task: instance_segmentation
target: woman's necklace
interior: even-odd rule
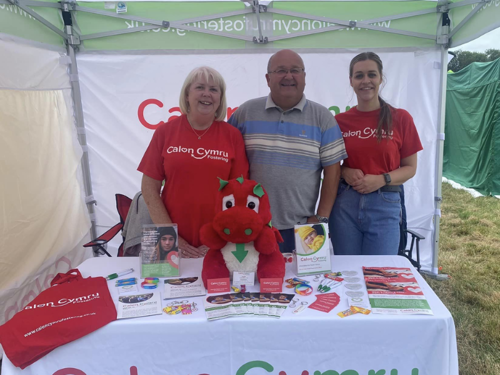
[[[195,134],[198,138],[198,140],[202,140],[201,139],[210,129],[213,123],[213,121],[210,125],[201,135],[199,134],[198,133],[191,124],[188,118],[188,122],[191,128]]]

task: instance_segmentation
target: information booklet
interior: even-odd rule
[[[318,223],[316,224],[310,224],[298,225],[294,226],[295,234],[296,262],[297,268],[297,276],[303,276],[331,271],[330,248],[329,243],[329,233],[327,224]]]
[[[373,313],[390,314],[422,314],[433,315],[430,307],[411,269],[407,268],[381,267],[362,267],[369,299]]]
[[[274,293],[234,293],[230,294],[225,294],[208,296],[204,301],[204,305],[207,318],[209,321],[239,316],[252,315],[262,317],[280,318],[295,295],[294,294]]]
[[[177,298],[184,298],[196,296],[205,295],[206,291],[203,285],[201,277],[185,277],[181,278],[168,279],[164,280],[164,291],[163,295],[164,299]]]
[[[179,276],[179,272],[180,254],[178,248],[178,233],[176,224],[158,225],[150,224],[152,225],[143,225],[143,229],[141,243],[141,278],[152,277],[166,277]]]
[[[120,319],[133,318],[154,315],[162,314],[162,308],[160,296],[159,292],[154,293],[135,294],[118,297],[118,301],[117,318]]]

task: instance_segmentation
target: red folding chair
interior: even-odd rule
[[[95,255],[101,254],[105,254],[110,257],[112,256],[106,251],[107,244],[110,240],[114,238],[119,231],[122,230],[132,202],[132,199],[124,195],[120,194],[116,194],[116,203],[118,214],[119,214],[120,222],[114,226],[97,238],[88,243],[84,244],[83,247],[92,247]],[[124,237],[122,243],[119,248],[117,256],[119,257],[123,256]]]

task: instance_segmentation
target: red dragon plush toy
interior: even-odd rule
[[[210,248],[204,259],[202,274],[203,283],[207,286],[207,280],[212,279],[229,277],[233,271],[248,272],[256,272],[258,279],[265,278],[284,278],[285,272],[285,266],[284,259],[279,250],[278,242],[282,242],[283,240],[277,229],[272,227],[270,205],[268,196],[262,186],[253,180],[245,180],[241,177],[230,181],[220,180],[220,185],[213,222],[204,225],[200,231],[201,242]]]

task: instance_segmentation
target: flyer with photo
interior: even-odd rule
[[[270,303],[270,312],[269,314],[271,317],[280,318],[286,310],[288,306],[291,302],[295,296],[295,294],[290,294],[280,293],[278,294],[273,294]]]
[[[163,295],[164,299],[177,298],[185,298],[189,297],[205,295],[206,293],[201,277],[184,277],[182,278],[170,278],[164,280],[164,290]]]
[[[260,293],[260,297],[258,303],[257,302],[258,307],[256,315],[260,317],[268,317],[269,315],[269,305],[271,298],[271,294],[269,293]]]
[[[234,309],[231,302],[231,298],[229,294],[224,294],[220,295],[211,295],[206,298],[204,302],[204,306],[208,322],[209,321],[222,319],[231,317],[235,315]]]
[[[261,317],[270,317],[277,318],[281,317],[294,297],[294,294],[274,293],[234,293],[230,294],[225,294],[208,296],[204,302],[206,314],[209,321],[214,320],[242,316],[249,314]]]
[[[407,268],[381,267],[362,267],[369,299],[373,313],[390,314],[420,314],[433,315],[432,311],[411,269]]]
[[[329,236],[328,225],[320,223],[315,224],[294,225],[296,254],[297,276],[301,276],[326,272],[331,272]]]
[[[143,225],[143,229],[141,241],[141,278],[152,277],[166,277],[179,276],[179,271],[180,253],[178,247],[178,233],[176,224],[158,225],[153,224],[149,225]]]
[[[230,294],[231,301],[235,316],[245,315],[247,311],[246,307],[242,293],[236,293],[234,294]]]
[[[260,298],[260,293],[256,292],[254,293],[250,293],[250,305],[249,307],[247,303],[247,311],[252,312],[252,314],[257,315],[258,313],[258,305]]]
[[[133,318],[161,314],[162,310],[160,294],[157,292],[152,293],[147,293],[118,296],[118,300],[117,319]]]

